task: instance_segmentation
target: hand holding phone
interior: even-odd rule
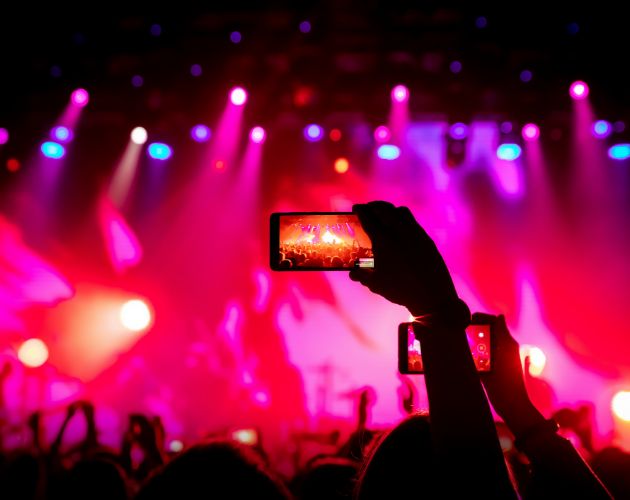
[[[375,268],[371,241],[362,227],[357,215],[350,212],[289,212],[285,213],[272,213],[270,220],[270,266],[275,271],[334,271],[364,268]]]
[[[374,292],[397,304],[407,307],[414,316],[439,313],[444,313],[444,317],[454,318],[457,324],[467,325],[470,321],[470,314],[458,298],[449,272],[440,254],[431,238],[416,221],[413,215],[407,207],[396,207],[390,203],[382,201],[375,201],[365,204],[354,205],[353,210],[358,216],[362,226],[372,241],[376,265],[374,271],[362,269],[353,269],[350,273],[350,278],[361,283]]]
[[[424,367],[422,358],[421,345],[415,334],[414,327],[417,323],[410,323],[400,323],[398,331],[398,359],[399,373],[404,374],[420,374],[424,373]],[[489,372],[492,368],[492,348],[491,325],[488,321],[483,323],[473,324],[466,328],[466,334],[476,368],[478,372]]]

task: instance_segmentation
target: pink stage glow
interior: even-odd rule
[[[532,123],[527,123],[529,124],[524,125],[522,130],[522,134],[523,138],[527,141],[532,141],[538,139],[540,135],[540,130],[538,126]]]
[[[138,264],[142,258],[142,248],[138,240],[133,231],[113,205],[105,196],[101,201],[100,210],[100,217],[101,229],[112,265],[117,272],[121,272]]]
[[[259,126],[255,126],[257,127],[252,128],[250,132],[250,138],[252,142],[259,144],[264,142],[266,137],[266,133],[264,129]]]
[[[569,92],[571,97],[575,100],[579,100],[586,99],[589,94],[589,87],[585,82],[581,81],[576,81],[571,84]]]
[[[402,85],[396,85],[392,90],[391,94],[391,98],[393,102],[402,103],[407,102],[410,94],[409,90],[406,86]]]
[[[245,104],[247,100],[247,92],[241,87],[236,87],[230,91],[230,102],[236,106],[241,106]]]
[[[72,92],[71,97],[71,102],[75,105],[79,107],[83,107],[87,105],[89,101],[89,95],[88,91],[82,88],[79,88]]]

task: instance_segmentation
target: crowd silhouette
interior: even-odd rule
[[[373,202],[353,207],[373,244],[375,269],[352,269],[349,277],[392,302],[405,306],[415,316],[414,332],[422,347],[423,370],[429,404],[429,412],[415,412],[413,385],[402,379],[401,403],[408,417],[387,431],[368,429],[367,414],[371,400],[370,388],[357,392],[357,426],[346,442],[336,443],[334,450],[314,456],[287,477],[276,471],[259,442],[248,445],[226,437],[190,444],[179,452],[167,451],[161,419],[139,414],[131,415],[119,449],[109,449],[100,443],[92,404],[82,400],[70,405],[55,439],[48,443],[42,438],[42,420],[36,412],[28,422],[33,437],[28,449],[4,451],[0,463],[0,497],[9,499],[80,498],[98,499],[217,498],[305,499],[520,498],[630,498],[630,455],[615,447],[597,449],[593,443],[592,415],[588,407],[558,409],[549,419],[535,407],[527,391],[528,365],[522,366],[517,341],[511,336],[503,315],[473,314],[459,297],[437,247],[407,209],[384,202]],[[477,372],[464,331],[471,321],[489,323],[495,343],[492,371],[481,374]],[[283,259],[293,263],[340,258],[345,264],[362,255],[362,249],[345,248],[339,256],[332,256],[320,247],[283,246]],[[72,448],[62,446],[68,422],[81,413],[87,425],[84,439]],[[579,440],[579,451],[565,435],[569,432]],[[495,421],[491,407],[501,420]]]

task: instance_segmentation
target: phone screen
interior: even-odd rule
[[[424,373],[424,369],[420,342],[415,336],[413,323],[403,323],[399,325],[399,344],[398,348],[399,356],[399,372],[405,374]],[[477,371],[482,372],[487,372],[491,370],[491,339],[490,335],[491,331],[489,324],[472,324],[467,327],[466,332],[469,346],[471,350]]]
[[[371,241],[362,227],[356,214],[343,212],[304,212],[300,213],[275,213],[271,215],[270,226],[270,264],[272,269],[285,271],[314,270],[348,270],[354,268],[374,268],[374,260]]]

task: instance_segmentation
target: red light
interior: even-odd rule
[[[21,166],[20,162],[16,159],[15,158],[11,158],[7,160],[6,167],[9,172],[15,172],[19,170]]]
[[[338,142],[342,137],[342,132],[338,129],[335,128],[331,130],[329,134],[330,139],[334,142]]]

